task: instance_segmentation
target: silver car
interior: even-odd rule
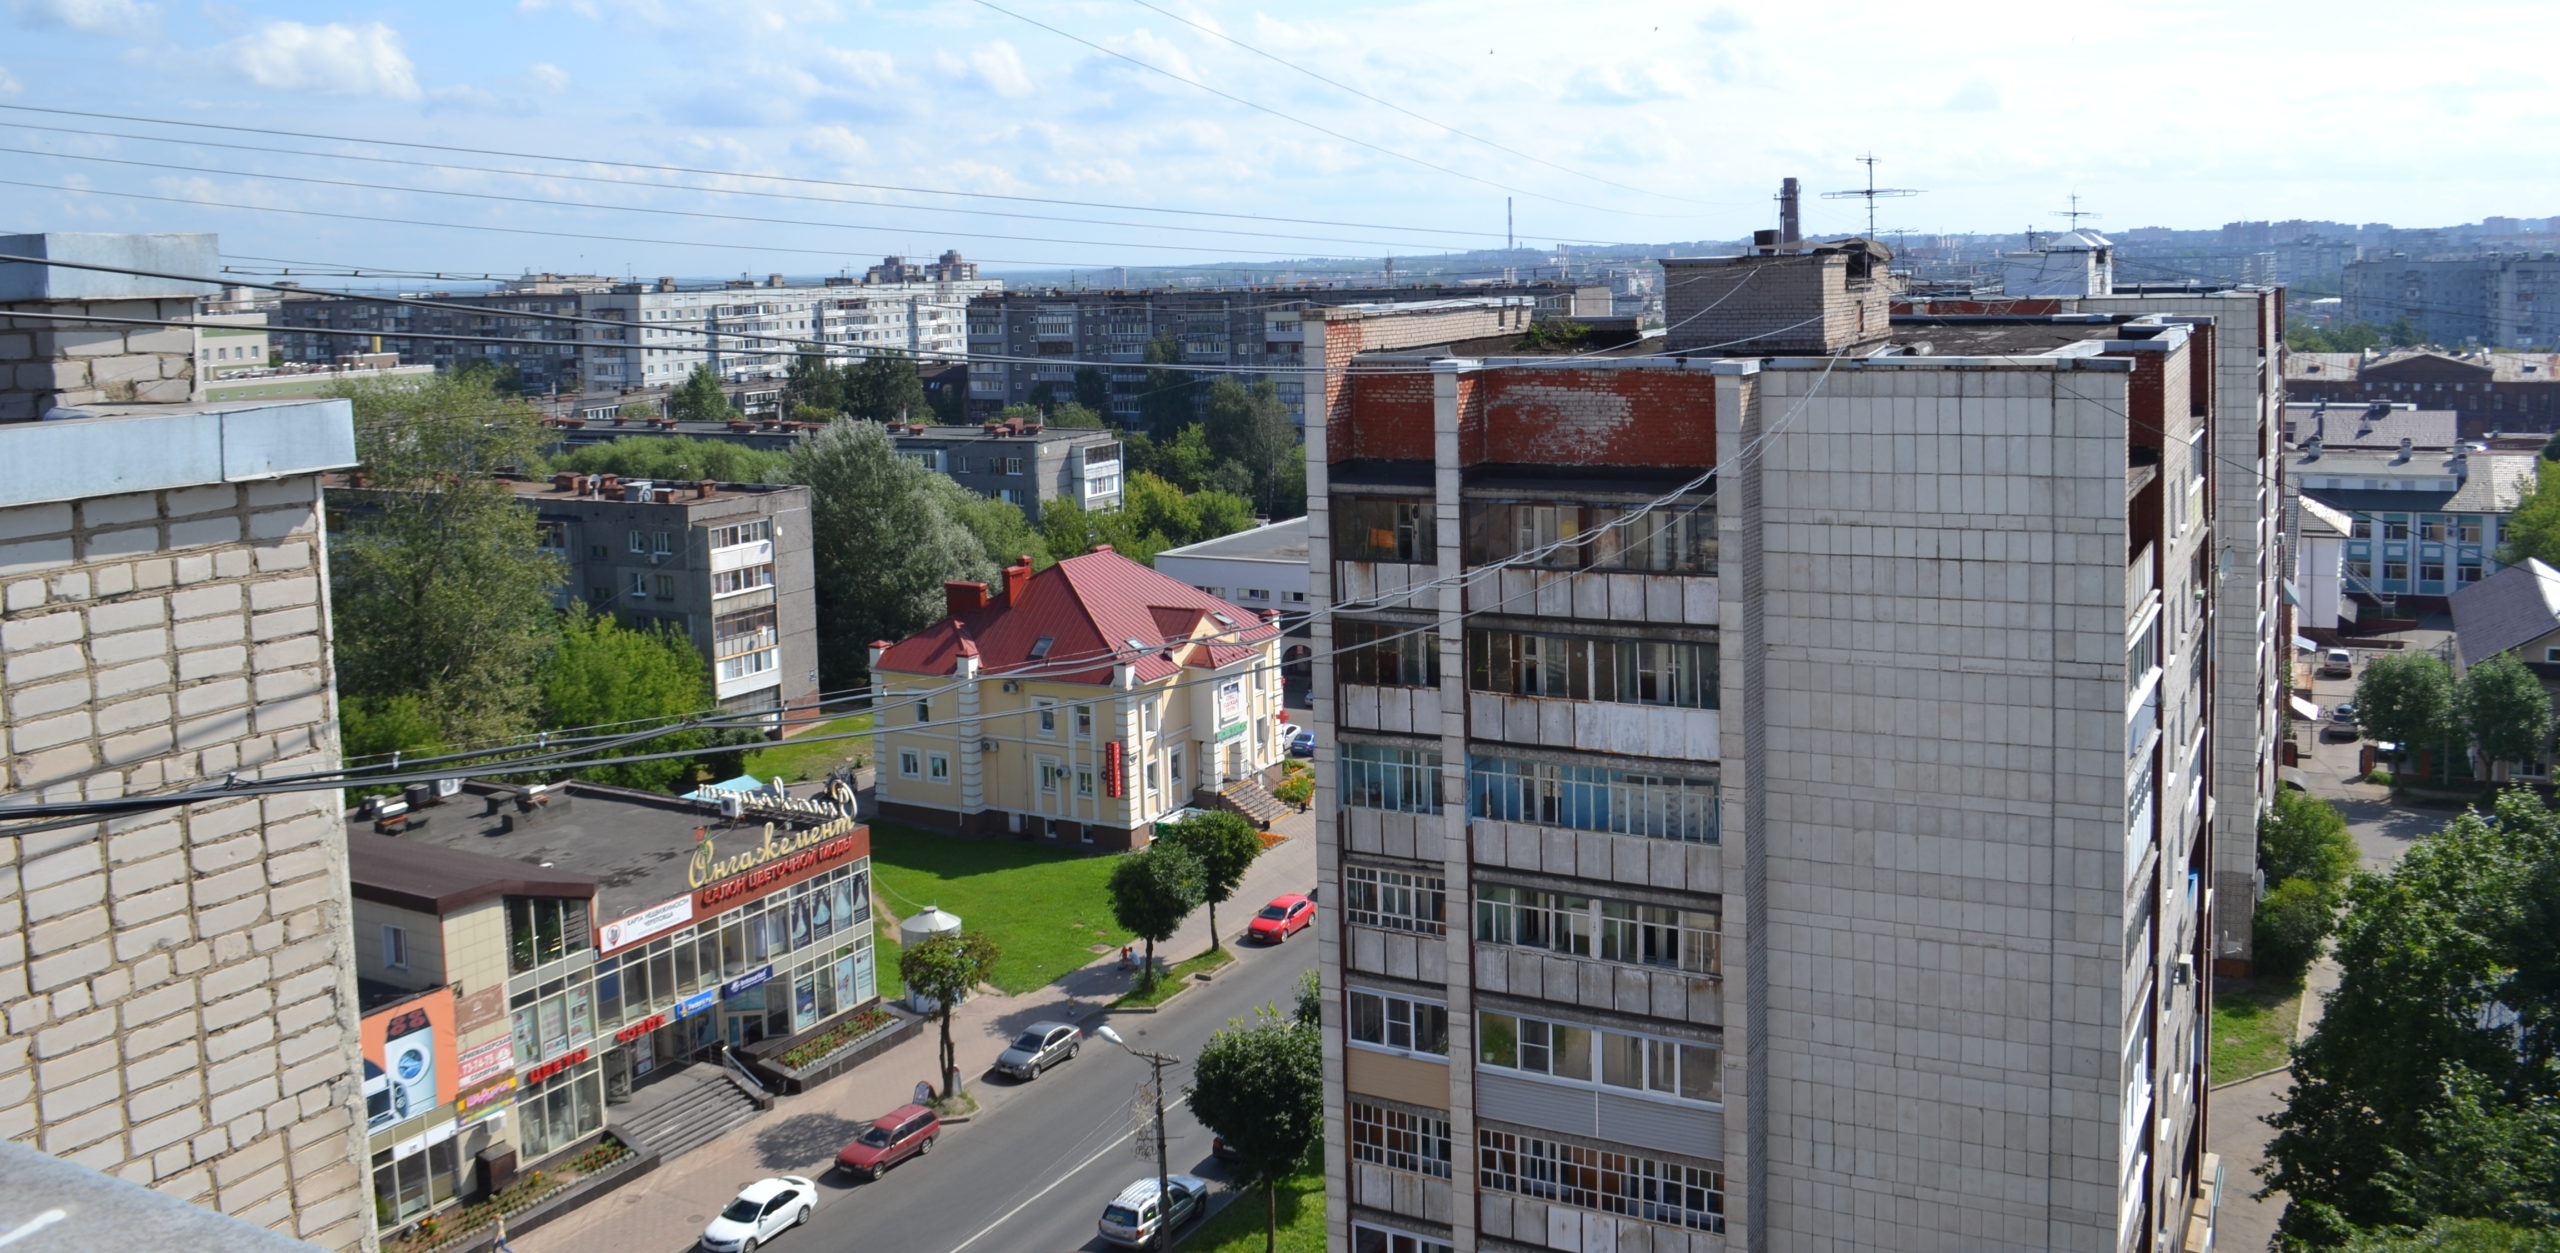
[[[994,1068],[997,1072],[1026,1081],[1037,1077],[1048,1068],[1076,1055],[1084,1033],[1075,1025],[1053,1022],[1039,1022],[1028,1027],[995,1062]]]

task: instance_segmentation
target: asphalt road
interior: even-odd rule
[[[822,1206],[807,1225],[772,1242],[773,1253],[848,1253],[852,1250],[898,1249],[910,1253],[1049,1253],[1106,1249],[1095,1225],[1107,1200],[1132,1181],[1154,1175],[1153,1159],[1140,1160],[1133,1146],[1133,1106],[1148,1065],[1091,1033],[1106,1019],[1137,1049],[1190,1058],[1215,1030],[1267,1003],[1288,1009],[1299,974],[1315,963],[1314,935],[1304,931],[1277,949],[1235,945],[1239,959],[1211,983],[1182,993],[1160,1014],[1093,1015],[1077,1023],[1089,1033],[1078,1055],[1027,1084],[988,1074],[970,1080],[985,1112],[944,1132],[931,1154],[904,1162],[877,1183],[848,1183],[840,1177],[821,1177]],[[1168,1068],[1166,1122],[1172,1171],[1222,1181],[1225,1173],[1210,1154],[1211,1138],[1181,1104],[1188,1068]],[[853,1127],[801,1129],[809,1139],[850,1137]],[[1212,1197],[1220,1207],[1234,1196],[1222,1187]],[[1025,1010],[1023,1026],[1043,1014]]]

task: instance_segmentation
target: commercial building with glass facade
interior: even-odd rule
[[[727,817],[719,805],[573,782],[540,790],[471,782],[456,795],[354,815],[360,974],[385,986],[383,1009],[367,1001],[366,1056],[393,1031],[434,1038],[433,1057],[456,1059],[452,1080],[405,1081],[397,1058],[386,1056],[376,1131],[378,1218],[390,1225],[491,1185],[473,1159],[492,1144],[512,1147],[526,1166],[587,1145],[638,1085],[723,1049],[818,1031],[877,1000],[870,926],[868,831],[856,818],[850,792],[796,802],[752,793]]]

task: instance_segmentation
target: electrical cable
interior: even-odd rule
[[[1499,232],[1279,216],[929,188],[718,169],[620,161],[567,155],[537,153],[310,132],[8,103],[0,103],[0,109],[68,116],[359,144],[368,144],[530,160],[575,162],[603,167],[931,195],[1153,213],[1365,229],[1404,230],[1502,239]],[[1606,243],[1594,240],[1574,240],[1578,243]]]
[[[927,212],[964,214],[1190,234],[1251,237],[1384,247],[1408,247],[1427,253],[1448,251],[1447,243],[1368,240],[1215,227],[1192,227],[987,209],[916,205],[741,188],[702,187],[685,184],[641,183],[595,175],[516,169],[365,155],[310,152],[297,149],[86,128],[54,126],[0,119],[0,125],[16,129],[242,151],[336,162],[351,161],[429,169],[600,184],[623,190],[673,191],[715,196],[736,196],[877,209],[907,208]],[[617,206],[548,201],[561,207],[606,209]],[[206,172],[252,177],[269,177],[235,169],[213,169]],[[105,159],[47,150],[39,154],[75,159]],[[865,229],[938,231],[942,228],[883,227]],[[1004,240],[1019,236],[985,236]]]

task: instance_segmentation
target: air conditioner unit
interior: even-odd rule
[[[1002,691],[1006,694],[1013,694],[1018,692],[1019,688],[1019,682],[1009,680],[1002,683]]]
[[[981,739],[978,746],[980,752],[989,752],[994,751],[997,747],[997,741],[990,739]]]
[[[2191,982],[2195,975],[2195,961],[2192,954],[2182,954],[2177,959],[2173,975],[2173,986],[2184,986]]]

